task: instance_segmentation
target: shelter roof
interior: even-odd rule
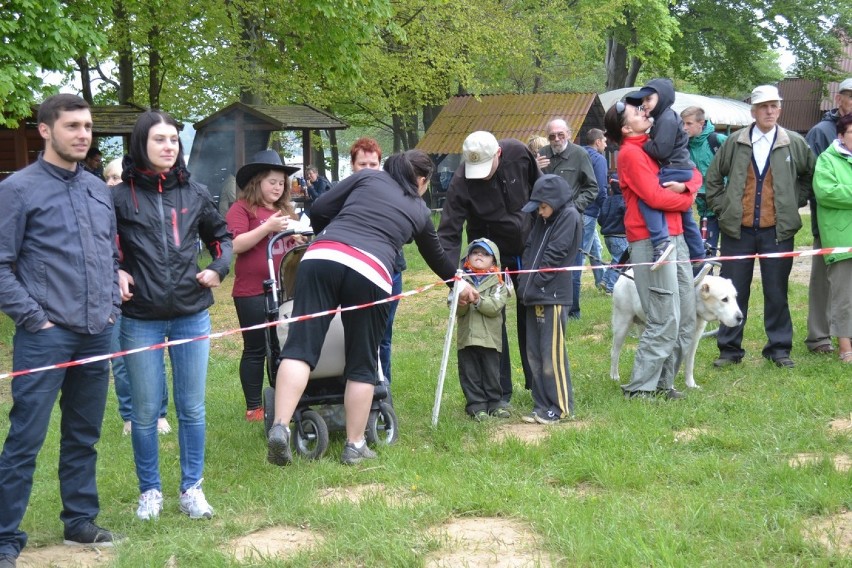
[[[196,130],[201,130],[205,128],[215,128],[218,122],[240,111],[246,115],[253,117],[257,124],[267,126],[269,131],[294,130],[330,130],[347,129],[349,125],[333,115],[307,104],[297,105],[251,105],[239,102],[235,102],[198,122],[193,125]]]
[[[535,94],[511,94],[474,96],[470,95],[452,97],[443,108],[424,136],[417,145],[418,149],[431,154],[453,154],[460,153],[464,140],[472,131],[485,130],[494,134],[496,138],[515,138],[525,142],[532,136],[544,135],[547,123],[555,117],[563,117],[575,134],[579,134],[591,115],[595,118],[596,126],[603,123],[603,108],[595,93],[539,93]]]
[[[703,109],[706,117],[710,119],[715,126],[734,126],[739,127],[748,125],[753,122],[749,104],[737,100],[718,97],[676,92],[675,101],[672,107],[678,113],[690,106],[697,106]],[[616,102],[621,99],[628,93],[637,89],[639,87],[627,87],[606,92],[599,95],[604,109],[608,109]]]

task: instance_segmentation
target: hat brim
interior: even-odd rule
[[[292,166],[270,164],[268,163],[250,163],[241,167],[235,176],[237,185],[242,190],[252,178],[259,173],[266,171],[279,171],[283,172],[288,176],[300,170],[300,168]]]
[[[465,177],[468,179],[483,179],[487,177],[491,171],[491,169],[493,162],[493,155],[492,158],[484,162],[476,164],[465,162]]]
[[[530,201],[522,207],[521,211],[525,213],[531,213],[539,209],[540,201]]]
[[[644,87],[640,89],[629,93],[624,96],[624,100],[633,103],[633,101],[637,101],[640,103],[646,97],[657,92],[653,89],[648,87]]]
[[[758,105],[763,103],[775,101],[780,102],[783,100],[780,96],[776,97],[769,96],[771,97],[767,97],[761,98],[759,97],[755,100],[751,101],[750,105]]]
[[[476,248],[480,248],[488,252],[491,256],[495,256],[495,254],[491,247],[486,243],[481,240],[478,240],[470,244],[467,251],[468,256],[472,251],[472,250]]]

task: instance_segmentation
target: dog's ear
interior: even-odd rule
[[[703,282],[700,286],[700,292],[701,298],[705,300],[710,297],[710,288],[709,283],[705,282]]]

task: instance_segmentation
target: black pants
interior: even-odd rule
[[[759,258],[764,304],[764,326],[768,341],[762,351],[763,356],[770,359],[789,356],[792,346],[793,329],[788,302],[788,282],[793,262],[792,257],[780,258]],[[721,358],[740,359],[746,354],[742,347],[743,330],[748,320],[748,310],[754,265],[754,259],[724,261],[720,273],[722,277],[731,279],[737,292],[737,301],[744,317],[742,326],[732,328],[720,324],[717,338]],[[793,251],[793,237],[777,243],[775,228],[752,229],[743,227],[739,240],[722,233],[721,238],[721,256],[733,256]]]
[[[502,400],[509,403],[513,392],[512,377],[512,368],[509,349],[508,335],[506,327],[505,308],[503,314],[502,337],[502,350],[500,358],[500,384],[503,392]],[[525,388],[529,390],[532,386],[532,377],[526,351],[526,308],[516,296],[516,317],[518,345],[521,359],[521,363],[525,379]],[[515,271],[519,269],[517,262],[504,264],[503,270]],[[518,289],[518,274],[510,274],[513,285]]]
[[[461,387],[466,399],[466,412],[472,416],[481,411],[490,412],[502,406],[502,390],[499,377],[500,354],[496,349],[477,346],[470,346],[458,350],[458,371]]]
[[[263,328],[254,330],[242,332],[244,346],[240,362],[240,379],[246,403],[247,411],[261,407],[263,383],[266,365],[266,332]],[[265,307],[265,299],[263,295],[247,297],[234,297],[234,303],[239,323],[241,328],[257,325],[266,322]]]

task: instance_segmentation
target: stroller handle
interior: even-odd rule
[[[288,229],[278,233],[270,237],[267,247],[267,265],[269,273],[269,281],[271,281],[271,288],[270,292],[275,306],[278,306],[278,288],[276,282],[276,270],[274,265],[273,248],[277,242],[285,238],[298,234],[305,236],[311,236],[314,234],[312,229],[301,230],[297,229]]]

